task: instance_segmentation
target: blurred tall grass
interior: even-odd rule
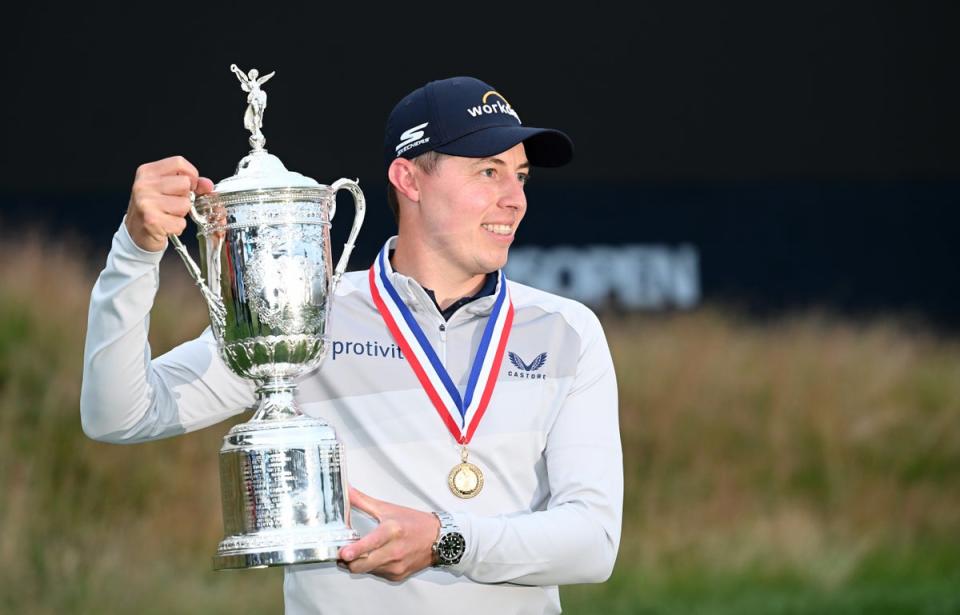
[[[857,323],[816,312],[760,323],[712,308],[690,313],[605,320],[618,372],[626,485],[623,538],[615,575],[603,585],[562,588],[566,612],[597,613],[953,613],[960,612],[960,343],[891,319]],[[233,613],[282,611],[281,570],[212,573],[209,559],[221,532],[216,455],[226,424],[158,443],[121,446],[91,442],[80,431],[78,403],[87,303],[98,269],[79,243],[27,236],[5,237],[0,254],[0,613]],[[160,292],[152,316],[151,341],[155,355],[198,333],[207,319],[199,295],[175,258],[165,259]]]

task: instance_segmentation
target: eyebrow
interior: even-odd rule
[[[502,166],[506,166],[506,162],[501,159],[494,157],[489,157],[480,159],[474,162],[474,166],[480,165],[486,163],[492,163],[497,164]],[[531,165],[529,161],[525,161],[518,166],[519,169],[529,169]]]

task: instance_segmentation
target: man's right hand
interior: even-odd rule
[[[211,180],[200,176],[196,168],[182,156],[175,156],[158,161],[144,164],[137,169],[125,222],[128,232],[135,243],[144,250],[155,252],[165,249],[169,233],[179,235],[186,229],[186,216],[190,210],[189,192],[193,191],[198,196],[211,192],[214,186]]]

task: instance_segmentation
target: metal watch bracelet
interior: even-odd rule
[[[433,511],[440,523],[439,533],[437,539],[432,546],[433,566],[448,566],[458,564],[462,558],[466,545],[463,535],[450,513]]]

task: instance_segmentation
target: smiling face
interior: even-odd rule
[[[498,270],[506,264],[509,248],[526,210],[525,184],[529,176],[529,165],[522,142],[504,152],[484,159],[444,156],[433,173],[418,173],[419,197],[414,230],[419,239],[420,247],[428,251],[430,258],[441,260],[443,269],[453,277],[473,277]]]

